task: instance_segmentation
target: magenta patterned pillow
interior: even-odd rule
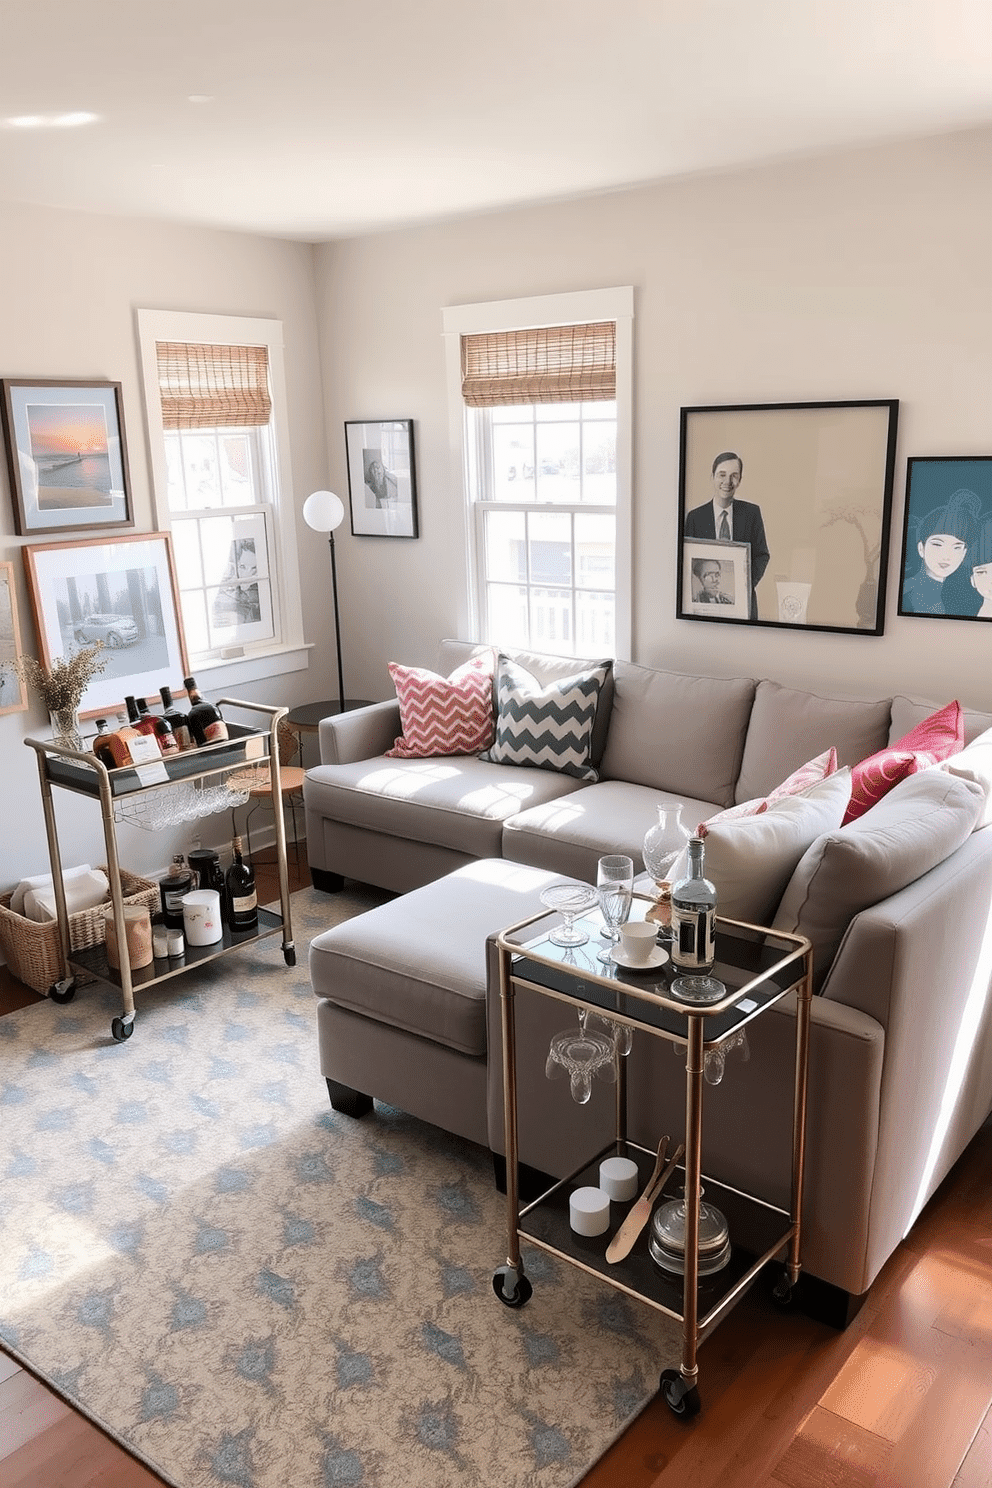
[[[473,657],[446,678],[429,670],[390,663],[388,668],[394,684],[399,705],[402,734],[387,753],[387,757],[416,758],[447,755],[478,754],[492,743],[494,735],[493,677],[495,654],[488,652]]]

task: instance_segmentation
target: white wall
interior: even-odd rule
[[[460,498],[450,471],[440,308],[446,305],[629,283],[635,286],[634,660],[715,674],[742,673],[877,697],[901,690],[992,709],[989,632],[977,624],[895,616],[907,455],[992,454],[992,294],[990,280],[992,132],[985,131],[616,193],[583,202],[506,213],[321,246],[316,260],[332,482],[345,493],[344,419],[414,417],[422,536],[414,543],[342,536],[339,548],[350,691],[373,697],[389,695],[388,660],[432,664],[437,637],[466,631]],[[690,405],[895,397],[901,400],[885,630],[882,637],[721,626],[675,619],[679,409]]]
[[[273,317],[284,322],[295,506],[327,480],[320,373],[314,318],[313,254],[309,245],[220,232],[169,227],[151,223],[6,205],[0,207],[0,375],[7,377],[92,378],[121,381],[137,532],[154,528],[134,311],[142,307]],[[48,715],[32,697],[31,710],[0,717],[3,817],[0,833],[0,892],[11,888],[24,874],[47,871],[48,863],[35,754],[21,743],[25,735],[48,736]],[[204,673],[199,679],[208,695],[223,692],[273,703],[292,703],[336,694],[330,648],[321,645],[309,671],[230,688]],[[98,804],[56,792],[63,863],[103,861]],[[0,478],[0,557],[14,563],[25,652],[38,655],[20,549],[33,539],[16,538],[5,467]],[[172,838],[123,827],[119,840],[123,866],[140,873],[157,870],[188,843],[188,832]],[[327,582],[327,546],[297,521],[303,595],[323,591]],[[212,817],[203,823],[203,841],[230,841],[230,817]],[[315,623],[304,611],[307,640],[321,642],[322,609]],[[34,541],[53,541],[58,535],[40,535]]]

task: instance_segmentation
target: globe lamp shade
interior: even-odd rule
[[[313,492],[303,504],[303,517],[309,527],[318,532],[331,533],[342,523],[345,513],[344,504],[336,494],[326,490]]]

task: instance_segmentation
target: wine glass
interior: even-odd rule
[[[599,954],[598,960],[607,961],[612,959],[613,950],[620,939],[620,928],[629,916],[633,891],[634,865],[631,856],[612,854],[600,857],[597,867],[597,887],[600,907],[605,924],[605,933],[609,943]]]
[[[552,944],[562,947],[575,947],[585,944],[589,938],[588,933],[574,928],[574,918],[587,912],[597,903],[598,895],[596,888],[589,884],[575,881],[571,882],[562,881],[550,885],[541,891],[540,899],[545,908],[561,914],[564,924],[550,932],[548,938]]]

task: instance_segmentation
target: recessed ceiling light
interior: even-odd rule
[[[99,117],[96,113],[81,111],[14,116],[6,118],[3,122],[9,127],[25,129],[34,129],[76,127],[96,122]]]

